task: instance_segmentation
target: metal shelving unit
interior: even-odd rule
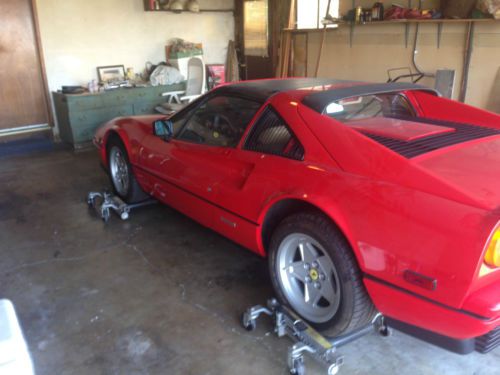
[[[361,23],[342,21],[334,22],[339,27],[350,27],[350,39],[349,41],[351,48],[354,37],[354,31],[356,27],[365,27],[381,25],[403,25],[405,28],[405,47],[408,47],[410,27],[413,24],[417,25],[428,24],[437,24],[437,47],[440,49],[442,32],[444,24],[465,24],[470,27],[478,23],[482,24],[500,22],[500,21],[492,18],[486,18],[484,19],[404,19],[381,21],[376,21]],[[322,32],[324,29],[318,29],[283,29],[287,32]],[[327,28],[327,31],[335,30],[338,28]]]

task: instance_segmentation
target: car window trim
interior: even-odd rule
[[[177,137],[182,131],[191,117],[194,115],[195,110],[199,108],[203,103],[211,97],[211,95],[210,94],[209,98],[203,97],[197,98],[194,102],[190,103],[179,111],[167,119],[174,122],[176,116],[181,115],[186,112],[192,111],[193,112],[189,115],[188,115],[179,129],[176,134],[173,135],[172,139],[177,139]]]
[[[194,109],[192,113],[187,117],[177,133],[171,138],[179,142],[184,142],[189,144],[200,145],[210,147],[217,147],[229,149],[236,149],[240,144],[243,137],[247,132],[248,128],[255,122],[252,121],[259,112],[261,112],[264,103],[254,98],[248,97],[244,95],[240,95],[236,94],[228,95],[228,93],[221,93],[213,92],[202,97],[199,99],[203,98],[203,100],[198,99],[195,101],[199,101],[195,107],[193,102]],[[200,143],[183,139],[179,139],[178,137],[182,132],[187,125],[189,121],[195,113],[198,108],[205,103],[210,100],[217,97],[238,98],[256,103],[260,105],[256,111],[254,115],[246,126],[244,131],[241,137],[238,141],[234,146],[230,146],[212,145],[204,143]],[[189,106],[186,106],[172,117],[183,112],[183,111],[188,109]]]
[[[418,113],[413,105],[411,101],[407,96],[407,95],[401,92],[390,92],[386,93],[370,94],[354,96],[331,102],[333,103],[342,100],[348,99],[356,97],[365,97],[381,95],[389,95],[400,96],[407,104],[409,109],[410,109],[412,117],[418,117]],[[344,123],[345,122],[335,119],[335,117],[330,116],[326,113],[326,109],[327,105],[320,114],[325,116],[338,121],[342,123]]]
[[[241,149],[250,152],[257,152],[262,154],[275,156],[297,161],[302,163],[306,158],[306,150],[302,142],[299,137],[295,134],[293,130],[274,107],[271,103],[267,103],[260,108],[256,115],[258,115],[254,120],[249,123],[249,129],[247,129],[244,141],[241,146]],[[298,159],[289,157],[283,155],[279,155],[266,152],[251,150],[247,149],[246,147],[249,140],[249,136],[257,125],[267,109],[273,111],[276,116],[281,120],[286,128],[290,133],[296,140],[302,148],[304,152],[302,159]]]

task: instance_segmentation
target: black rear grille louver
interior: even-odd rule
[[[247,150],[271,154],[285,157],[297,160],[303,160],[304,156],[304,150],[302,146],[281,117],[272,109],[268,106],[264,111],[248,135],[244,148]]]
[[[497,327],[496,329],[480,337],[476,338],[475,345],[475,350],[481,353],[487,353],[493,350],[500,345],[500,327]]]
[[[410,158],[429,152],[445,147],[473,140],[496,135],[500,135],[500,130],[481,126],[443,121],[421,118],[400,118],[398,119],[443,126],[455,129],[455,132],[435,135],[411,141],[407,141],[361,132],[366,136],[378,142],[388,148],[400,154],[405,157]]]

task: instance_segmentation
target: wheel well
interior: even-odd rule
[[[120,136],[116,131],[112,130],[110,130],[106,140],[106,148],[108,148],[110,141],[115,139],[118,140],[123,143],[123,141]]]
[[[297,199],[284,199],[273,205],[266,214],[262,225],[262,229],[261,233],[262,237],[262,241],[266,254],[273,233],[275,229],[286,217],[299,212],[306,212],[315,213],[327,217],[334,225],[338,227],[334,221],[319,208],[305,201]]]
[[[110,129],[109,134],[106,138],[105,144],[106,156],[106,161],[107,161],[109,149],[109,145],[111,141],[116,140],[120,142],[124,145],[125,145],[121,137],[116,131]]]

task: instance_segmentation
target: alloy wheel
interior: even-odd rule
[[[304,318],[313,323],[322,323],[332,319],[339,308],[341,297],[339,277],[335,265],[327,252],[319,242],[309,235],[298,233],[292,233],[283,239],[279,246],[277,253],[276,269],[280,286],[289,304]]]

